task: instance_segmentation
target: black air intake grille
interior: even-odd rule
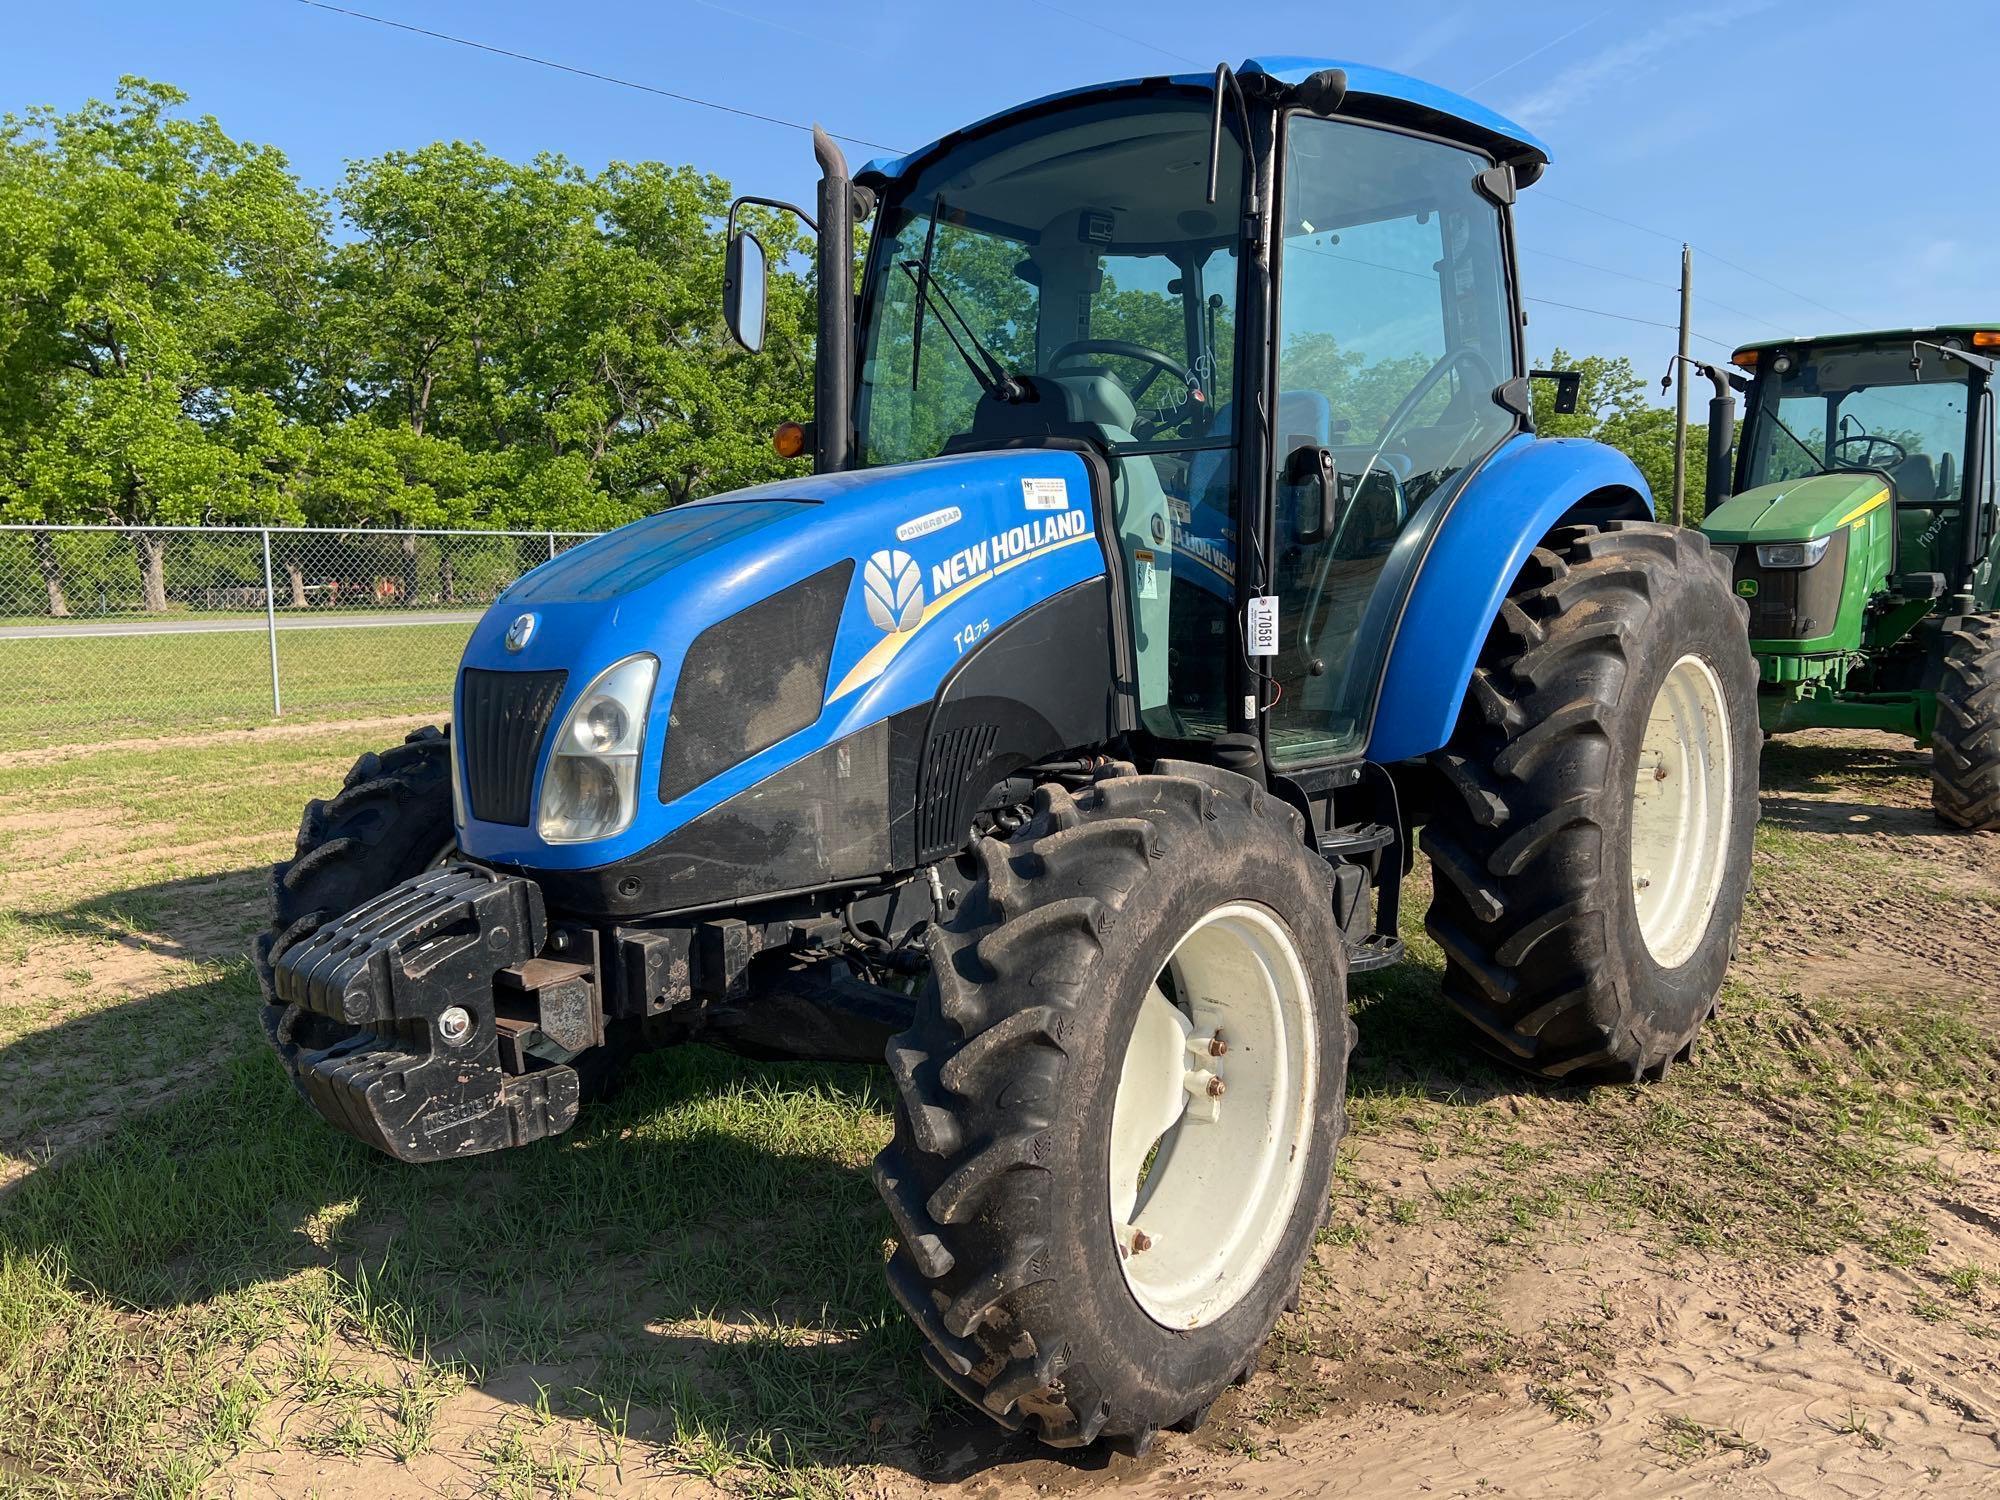
[[[964,806],[970,778],[990,760],[998,729],[993,723],[972,723],[935,733],[927,749],[918,801],[918,837],[920,858],[928,860],[955,849],[962,843],[971,809]]]
[[[678,676],[670,712],[660,783],[660,801],[670,802],[736,764],[817,721],[823,707],[829,663],[853,568],[852,560],[844,560],[708,627],[691,643]]]
[[[566,671],[513,672],[468,668],[462,673],[460,736],[471,816],[482,821],[525,827],[529,822],[535,768],[549,721],[566,683]]]

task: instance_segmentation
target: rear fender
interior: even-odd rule
[[[1561,525],[1654,519],[1650,488],[1634,464],[1619,451],[1594,441],[1520,437],[1503,446],[1456,496],[1430,541],[1391,637],[1366,755],[1377,763],[1411,760],[1443,747],[1452,733],[1480,651],[1510,588],[1538,541]]]

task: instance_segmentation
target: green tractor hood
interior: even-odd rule
[[[1857,520],[1888,501],[1889,485],[1880,473],[1865,471],[1830,473],[1765,485],[1741,493],[1709,512],[1700,529],[1714,542],[1742,544],[1763,542],[1815,540]]]

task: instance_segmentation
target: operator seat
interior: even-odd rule
[[[1894,568],[1899,575],[1937,571],[1934,555],[1939,513],[1933,506],[1938,497],[1937,477],[1929,454],[1911,453],[1889,470],[1897,531]]]
[[[1336,433],[1330,402],[1324,394],[1307,389],[1281,392],[1277,405],[1275,462],[1282,466],[1297,447],[1331,447]],[[1207,500],[1221,510],[1231,508],[1227,494],[1214,494],[1228,479],[1233,470],[1234,454],[1226,450],[1208,450],[1196,453],[1190,467],[1189,500]],[[1213,440],[1229,439],[1233,432],[1234,401],[1220,407],[1206,435]]]
[[[1921,452],[1908,454],[1890,472],[1896,499],[1904,504],[1931,503],[1938,499],[1937,478],[1930,455]]]

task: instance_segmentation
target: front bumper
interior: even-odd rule
[[[572,1045],[603,1040],[588,970],[539,958],[549,930],[542,894],[536,883],[464,864],[420,874],[333,920],[284,951],[272,965],[276,1004],[265,1008],[268,1036],[302,1094],[330,1124],[404,1162],[437,1161],[522,1145],[567,1130],[577,1117],[581,1083],[573,1067],[532,1054],[536,1026],[503,1012],[497,996],[528,997],[544,1016],[569,1015]]]

